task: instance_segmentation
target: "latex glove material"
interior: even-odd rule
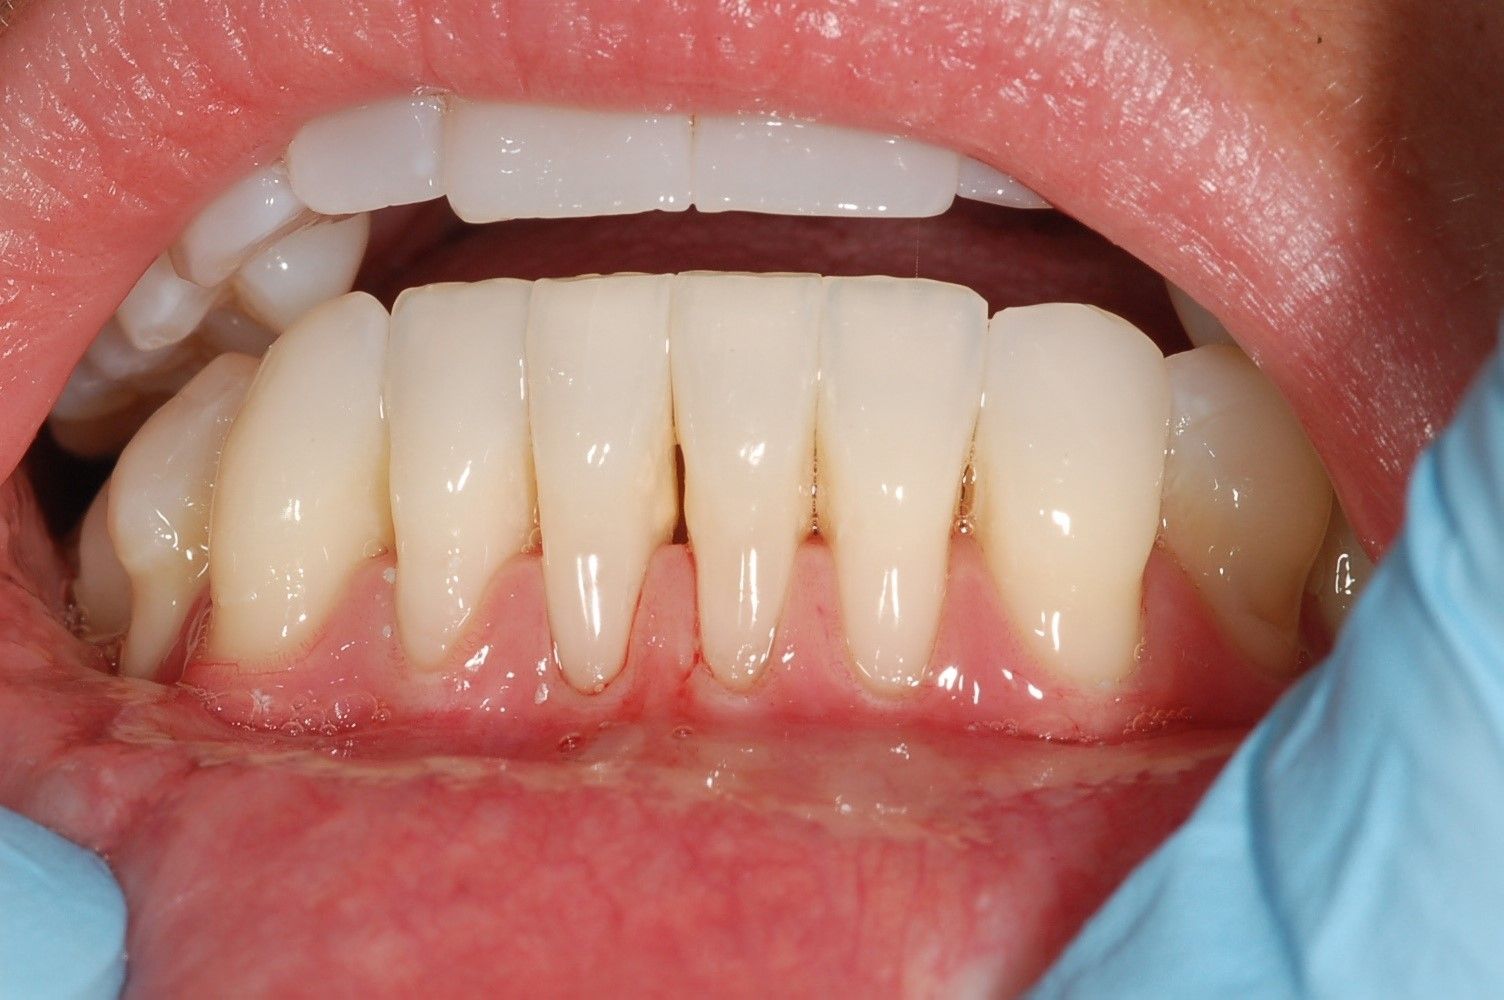
[[[0,999],[17,1000],[36,998],[83,1000],[118,997],[124,980],[126,911],[123,895],[101,858],[15,813],[0,808]]]
[[[1504,353],[1494,351],[1453,425],[1419,461],[1410,486],[1407,523],[1350,617],[1330,659],[1287,694],[1235,755],[1187,824],[1141,866],[1095,916],[1033,991],[1036,997],[1476,997],[1504,995]]]

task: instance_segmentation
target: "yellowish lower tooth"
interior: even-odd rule
[[[119,560],[109,536],[107,510],[110,485],[108,480],[91,503],[81,524],[78,544],[79,562],[78,574],[73,587],[73,596],[80,615],[81,635],[93,641],[111,640],[123,635],[129,626],[131,607],[130,579]]]
[[[1325,536],[1313,564],[1306,586],[1306,592],[1313,596],[1322,620],[1331,636],[1335,637],[1368,580],[1373,569],[1373,565],[1341,508],[1334,502]]]

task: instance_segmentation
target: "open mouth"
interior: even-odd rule
[[[1404,473],[1487,347],[1488,292],[1459,299],[1354,222],[1352,180],[1301,150],[1273,110],[1185,67],[1190,38],[1172,25],[1099,11],[960,11],[942,23],[876,3],[821,10],[649,9],[614,3],[476,8],[299,4],[274,23],[245,9],[136,17],[105,32],[95,12],[36,4],[4,36],[6,184],[8,299],[0,322],[6,504],[0,698],[0,799],[107,856],[131,900],[130,991],[145,996],[203,992],[229,980],[268,993],[335,976],[357,988],[457,992],[525,982],[530,992],[1005,994],[1027,987],[1122,877],[1185,817],[1244,731],[1328,645],[1364,568],[1396,528]],[[1146,91],[1159,106],[1120,113]]]

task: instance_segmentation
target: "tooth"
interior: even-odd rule
[[[116,317],[128,342],[140,350],[147,351],[178,343],[191,334],[212,306],[217,296],[217,290],[202,287],[178,276],[168,256],[164,254],[155,260],[117,309]]]
[[[122,674],[151,678],[178,640],[190,609],[204,584],[209,562],[209,519],[216,469],[226,435],[257,369],[255,358],[226,354],[215,359],[149,418],[122,452],[113,474],[108,526],[119,559],[130,579],[132,597],[130,626],[121,655]]]
[[[761,675],[782,609],[797,546],[810,533],[820,309],[824,291],[818,276],[680,275],[674,288],[670,348],[675,419],[685,465],[685,513],[695,561],[703,654],[713,674],[732,687],[746,687]]]
[[[1173,399],[1172,432],[1167,456],[1162,514],[1162,537],[1190,576],[1231,641],[1256,665],[1278,674],[1295,666],[1297,631],[1304,585],[1327,525],[1332,493],[1323,469],[1300,424],[1273,385],[1236,348],[1214,344],[1172,356],[1167,360]]]
[[[187,344],[180,342],[149,350],[139,349],[127,340],[119,324],[112,319],[101,331],[85,354],[87,360],[102,376],[119,383],[130,382],[138,378],[172,367],[190,353]]]
[[[135,393],[115,379],[98,370],[86,356],[76,366],[50,412],[53,418],[68,421],[81,421],[110,414],[126,407],[135,397]]]
[[[525,346],[547,605],[558,661],[566,680],[579,691],[599,691],[621,671],[638,597],[650,555],[670,538],[678,511],[667,348],[671,276],[625,275],[536,282]]]
[[[206,207],[188,224],[171,254],[178,274],[205,288],[216,286],[230,278],[239,266],[278,237],[293,230],[308,219],[307,209],[293,192],[285,166],[279,162],[262,169],[234,184]]]
[[[370,233],[370,216],[362,214],[338,221],[315,225],[289,234],[248,261],[236,274],[234,287],[242,306],[256,318],[275,330],[284,330],[314,306],[349,291],[361,266]]]
[[[960,158],[957,191],[957,197],[1018,209],[1046,209],[1051,207],[1048,202],[1014,178],[972,158]]]
[[[796,215],[921,217],[941,214],[950,206],[957,190],[959,156],[955,152],[912,140],[848,128],[762,116],[696,116],[692,184],[696,207],[702,212],[741,211]]]
[[[352,293],[315,308],[285,333],[268,351],[224,446],[214,497],[211,525],[212,650],[221,657],[256,662],[287,653],[306,641],[332,611],[357,565],[391,547],[392,531],[387,492],[387,442],[381,395],[389,322],[386,313],[370,295]]]
[[[59,446],[72,454],[86,458],[103,458],[115,456],[162,401],[157,397],[144,397],[132,391],[125,390],[117,409],[84,417],[61,417],[54,413],[48,423],[50,433]]]
[[[1332,637],[1336,635],[1367,582],[1373,566],[1340,506],[1334,502],[1331,507],[1329,523],[1306,584],[1306,590],[1314,599],[1323,623]]]
[[[327,215],[345,215],[426,201],[439,197],[444,108],[442,97],[399,97],[337,112],[311,121],[301,129],[288,148],[287,161],[293,191],[311,210]]]
[[[836,568],[841,611],[849,651],[862,674],[880,690],[892,691],[918,685],[931,655],[944,596],[950,536],[980,396],[987,304],[970,289],[936,282],[885,278],[828,278],[821,337],[821,374],[817,428],[817,472],[819,527],[831,546]]]
[[[129,624],[131,611],[130,580],[118,558],[108,530],[107,507],[110,486],[108,480],[93,500],[82,522],[78,542],[79,570],[72,590],[85,637],[92,641],[112,639],[124,634]]]
[[[548,218],[636,213],[655,209],[682,210],[689,206],[690,119],[684,115],[611,112],[455,99],[446,116],[444,157],[446,190],[452,209],[465,222],[480,223],[512,218]]]
[[[991,320],[984,399],[974,454],[976,531],[1006,612],[1036,656],[1060,675],[1087,684],[1105,685],[1125,678],[1132,669],[1141,635],[1142,574],[1156,535],[1171,395],[1164,362],[1158,347],[1126,320],[1089,306],[1058,303],[1002,310]]]
[[[237,309],[222,307],[213,310],[207,315],[197,335],[204,345],[213,351],[241,353],[260,358],[277,337],[277,331],[271,330]]]
[[[391,445],[390,490],[397,549],[397,619],[407,658],[422,668],[438,666],[464,628],[490,579],[507,559],[526,548],[534,523],[535,498],[523,362],[530,283],[511,278],[478,283],[433,285],[404,292],[394,306],[385,400]]]
[[[1224,325],[1212,313],[1172,282],[1166,281],[1166,287],[1173,307],[1191,343],[1197,347],[1215,344],[1235,345],[1234,341]]]

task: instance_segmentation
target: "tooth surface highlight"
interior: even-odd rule
[[[692,185],[696,207],[703,212],[738,211],[825,216],[923,217],[941,214],[951,205],[957,189],[959,156],[954,151],[904,138],[842,127],[763,116],[705,116],[696,116]]]
[[[936,637],[945,590],[951,530],[980,397],[986,322],[986,302],[969,289],[939,282],[885,278],[827,278],[821,337],[821,375],[817,422],[817,491],[820,530],[832,547],[847,647],[860,672],[878,689],[891,691],[915,686],[922,680]]]
[[[244,355],[224,354],[214,360],[148,419],[123,451],[113,473],[108,526],[120,561],[131,580],[131,624],[119,659],[122,674],[150,678],[177,642],[191,607],[204,585],[209,562],[209,516],[217,466],[225,437],[256,371],[256,360]]]
[[[146,351],[162,348],[179,342],[189,336],[213,305],[218,293],[215,289],[205,288],[179,277],[168,256],[164,254],[156,259],[117,308],[116,318],[127,341],[139,350]]]
[[[1328,525],[1332,491],[1324,469],[1299,422],[1277,390],[1240,351],[1228,345],[1210,345],[1167,358],[1173,399],[1172,429],[1167,456],[1162,513],[1162,536],[1191,578],[1229,638],[1255,665],[1275,673],[1286,673],[1296,665],[1297,632],[1304,585]]]
[[[85,354],[87,361],[103,376],[118,383],[130,383],[135,379],[172,366],[190,353],[188,345],[180,342],[149,350],[141,350],[128,341],[118,323],[112,320],[99,333]]]
[[[1130,674],[1141,637],[1142,575],[1156,536],[1171,392],[1159,347],[1127,321],[1091,306],[1058,303],[1003,310],[993,318],[989,335],[985,393],[973,456],[976,484],[973,514],[978,538],[1007,613],[1039,660],[1062,676],[1087,684],[1110,684]]]
[[[1199,347],[1220,344],[1236,345],[1230,333],[1216,316],[1172,282],[1166,281],[1166,287],[1173,307],[1192,344]]]
[[[342,220],[314,225],[285,236],[244,264],[235,276],[234,287],[242,306],[257,319],[275,330],[284,330],[312,307],[350,291],[365,254],[370,232],[370,215],[362,214]]]
[[[408,657],[418,667],[437,667],[469,620],[489,580],[507,559],[526,548],[533,527],[535,502],[524,365],[524,344],[531,283],[513,279],[497,279],[474,284],[441,284],[406,290],[394,304],[385,399],[390,439],[390,490],[398,558],[396,586],[398,630]]]
[[[129,626],[131,610],[131,586],[129,577],[117,556],[109,535],[107,509],[110,484],[107,480],[88,509],[81,524],[78,545],[79,567],[73,586],[73,597],[78,608],[83,636],[92,641],[111,639],[123,635]]]
[[[440,196],[444,103],[439,96],[395,98],[332,113],[305,124],[288,147],[287,162],[293,191],[311,210],[327,215],[345,215],[431,200]]]
[[[984,163],[964,156],[960,159],[957,189],[958,197],[1012,208],[1027,209],[1046,209],[1052,207],[1043,198],[1014,178],[999,171]]]
[[[549,218],[636,213],[655,209],[680,211],[689,207],[691,121],[686,115],[629,113],[455,99],[446,116],[444,157],[446,194],[455,213],[466,222],[481,223],[513,218]]]
[[[293,192],[285,166],[279,162],[262,169],[234,184],[201,211],[187,226],[172,251],[172,260],[178,274],[203,287],[217,286],[231,277],[236,269],[259,250],[307,218],[307,209]]]
[[[547,607],[559,666],[569,684],[582,691],[600,690],[620,672],[646,568],[653,550],[670,539],[677,514],[676,479],[667,348],[671,276],[626,275],[538,281],[534,288],[525,348]]]
[[[1340,506],[1333,501],[1328,527],[1313,564],[1305,589],[1316,601],[1317,609],[1330,636],[1334,638],[1367,583],[1373,569],[1373,565]]]
[[[389,321],[378,301],[362,293],[352,293],[315,308],[285,333],[268,351],[224,446],[213,500],[210,580],[214,607],[210,643],[216,656],[256,663],[287,652],[308,639],[335,606],[356,566],[390,547],[393,538],[388,499],[387,437],[381,398]]]
[[[819,367],[819,320],[823,295],[822,279],[812,275],[740,275],[684,274],[675,282],[670,345],[675,422],[685,465],[685,514],[695,562],[702,651],[713,674],[732,687],[745,687],[761,676],[784,604],[796,550],[811,529],[816,393]]]

